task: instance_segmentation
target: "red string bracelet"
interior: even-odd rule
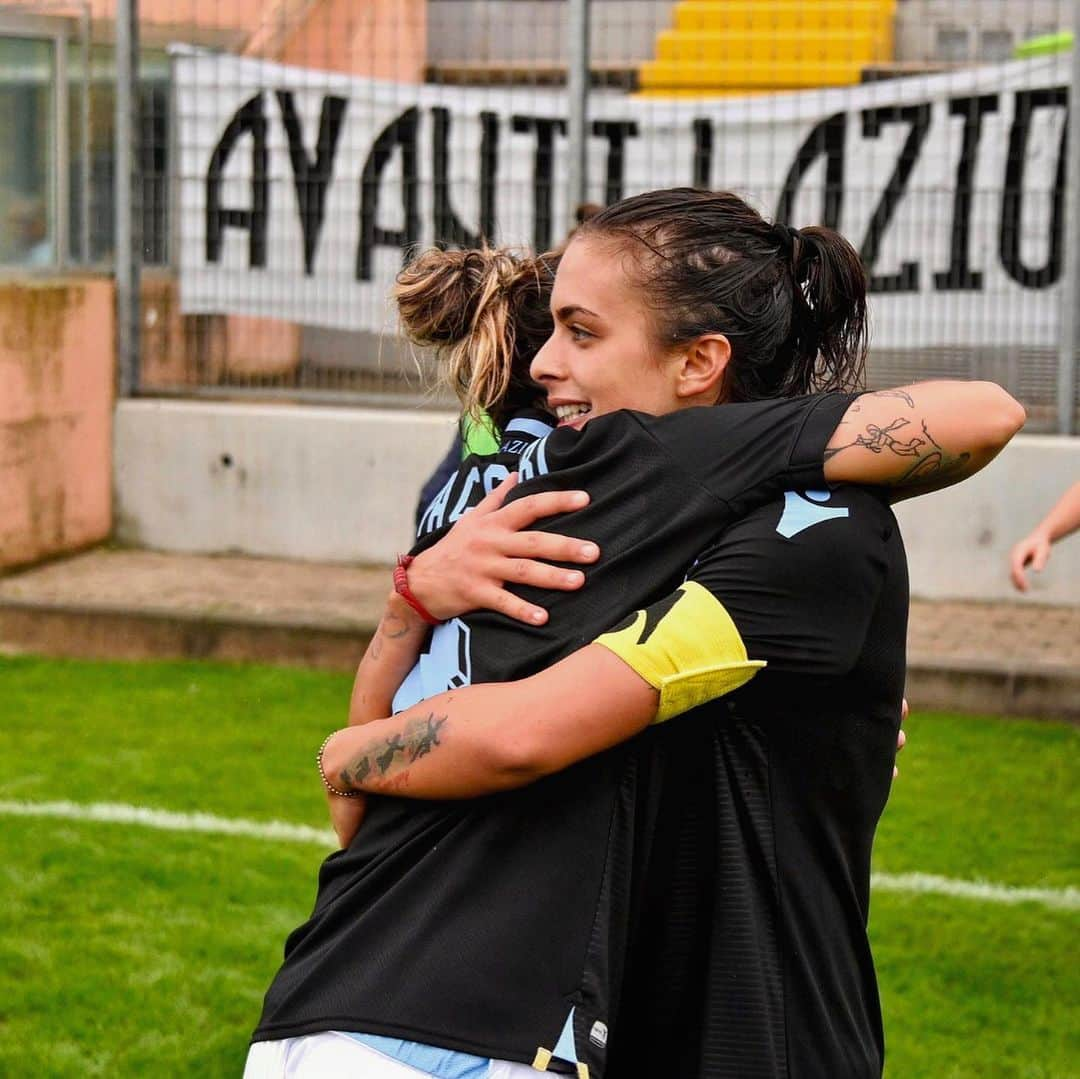
[[[441,624],[441,620],[433,616],[423,605],[412,592],[409,586],[407,576],[407,569],[415,559],[411,555],[399,555],[393,573],[393,581],[395,590],[414,611],[428,624],[434,626]]]

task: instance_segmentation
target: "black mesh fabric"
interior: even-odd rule
[[[635,1059],[672,1079],[768,1077],[880,1077],[884,1051],[879,999],[867,935],[871,842],[890,787],[904,677],[908,586],[903,546],[891,511],[870,493],[849,488],[831,494],[826,509],[847,512],[787,537],[777,532],[785,501],[760,509],[734,525],[692,572],[731,612],[750,653],[770,665],[742,690],[670,724],[660,777],[658,819],[697,823],[675,832],[677,857],[643,859],[645,914],[631,929],[630,955],[617,1025],[612,1032],[612,1075],[632,1075]]]

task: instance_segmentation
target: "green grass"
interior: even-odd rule
[[[263,992],[277,964],[284,935],[306,915],[313,898],[319,847],[249,839],[153,831],[132,826],[4,817],[0,826],[0,877],[4,919],[0,942],[0,1076],[238,1076]],[[348,678],[251,666],[61,662],[20,658],[0,661],[0,800],[127,802],[160,808],[324,826],[323,803],[312,765],[313,747],[344,715]],[[1080,1076],[1078,914],[1030,904],[1008,907],[962,899],[882,893],[874,897],[871,928],[881,980],[892,1079]],[[899,780],[880,828],[875,868],[1043,887],[1080,886],[1078,730],[1060,725],[936,715],[913,715]]]

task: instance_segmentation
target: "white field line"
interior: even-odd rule
[[[982,881],[968,881],[921,873],[892,874],[875,872],[871,878],[872,891],[879,892],[930,894],[1002,904],[1037,903],[1048,907],[1066,910],[1080,910],[1080,889],[1070,887],[1054,888],[1021,887]]]
[[[49,818],[73,821],[134,825],[168,831],[213,834],[318,845],[327,848],[336,845],[332,831],[277,821],[258,821],[221,817],[206,813],[185,813],[114,803],[35,802],[0,800],[0,816]],[[921,873],[896,874],[874,873],[871,882],[873,891],[914,894],[930,894],[1000,904],[1036,903],[1048,907],[1067,910],[1080,910],[1080,889],[1019,887],[990,882],[961,880]]]
[[[126,804],[106,803],[79,804],[65,801],[51,802],[37,802],[0,800],[0,815],[21,817],[52,818],[73,821],[135,825],[168,831],[215,834],[270,840],[314,844],[332,848],[336,845],[333,831],[277,821],[256,821],[221,817],[206,813],[183,813]]]

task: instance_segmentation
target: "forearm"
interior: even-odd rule
[[[417,661],[428,627],[416,613],[395,591],[387,599],[380,622],[356,673],[349,707],[349,726],[364,724],[390,715],[393,698],[405,677]]]
[[[920,494],[959,482],[987,465],[1022,426],[1026,417],[1023,407],[998,385],[986,382],[937,381],[863,394],[851,405],[826,448],[825,477],[831,483],[852,483],[892,487],[896,499]]]
[[[602,646],[589,646],[534,678],[506,684],[477,685],[438,695],[393,717],[366,722],[362,729],[339,730],[325,747],[322,766],[330,782],[341,789],[433,799],[466,798],[520,787],[629,738],[649,724],[656,714],[658,693]],[[582,686],[587,671],[589,684]]]
[[[674,592],[537,675],[516,682],[472,686],[433,697],[396,716],[335,733],[323,748],[323,775],[335,789],[398,794],[419,798],[464,798],[522,786],[631,738],[651,722],[671,719],[744,685],[765,663],[748,657],[740,632],[724,605],[702,585],[689,581]]]
[[[1054,542],[1070,534],[1080,528],[1080,482],[1068,489],[1039,525],[1037,529],[1045,534],[1049,542]]]

